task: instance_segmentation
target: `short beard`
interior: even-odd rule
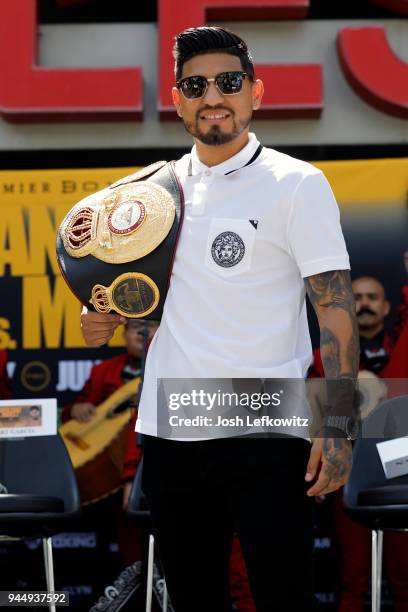
[[[252,117],[252,113],[247,117],[237,122],[233,116],[233,130],[230,132],[222,132],[219,125],[213,125],[208,132],[204,133],[199,128],[199,117],[197,117],[195,122],[188,122],[184,121],[185,128],[190,135],[205,145],[214,146],[224,145],[234,140],[247,128],[251,121]]]

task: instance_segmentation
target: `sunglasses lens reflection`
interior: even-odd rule
[[[228,72],[220,74],[216,77],[216,81],[217,85],[222,93],[228,95],[232,94],[237,93],[242,90],[243,77],[241,73],[233,72]]]
[[[204,77],[198,76],[194,76],[181,80],[180,84],[182,92],[186,98],[191,99],[199,98],[203,96],[205,92],[207,85],[207,81]]]
[[[242,90],[243,81],[246,73],[234,71],[230,71],[228,72],[223,72],[215,77],[215,82],[220,92],[224,95],[232,95],[238,93]],[[207,91],[208,81],[205,77],[199,76],[192,76],[181,80],[178,85],[186,99],[197,99],[203,97]]]

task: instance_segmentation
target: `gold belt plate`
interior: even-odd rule
[[[153,312],[159,303],[160,293],[156,284],[151,278],[144,274],[135,272],[123,274],[117,277],[109,287],[98,284],[92,288],[92,295],[90,301],[98,312],[103,314],[111,312],[113,310],[126,317],[131,318],[141,318],[146,316]]]
[[[62,222],[60,232],[67,253],[72,257],[79,258],[92,255],[102,261],[115,264],[125,263],[139,259],[154,251],[167,236],[174,222],[176,208],[172,197],[166,189],[153,183],[143,181],[122,185],[103,193],[88,197],[74,206]]]

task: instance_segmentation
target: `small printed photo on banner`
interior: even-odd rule
[[[10,438],[32,436],[55,435],[57,430],[57,404],[55,399],[28,399],[24,400],[0,400],[0,438]]]
[[[0,428],[27,427],[38,427],[42,425],[42,408],[39,404],[34,404],[29,406],[8,406],[0,407]]]

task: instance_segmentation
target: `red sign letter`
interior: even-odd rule
[[[171,89],[174,84],[174,77],[172,51],[174,36],[185,28],[204,24],[206,20],[234,20],[293,19],[304,18],[309,4],[309,0],[178,0],[176,9],[173,0],[160,0],[160,76],[159,109],[161,119],[177,119],[171,100]],[[266,90],[261,109],[257,111],[256,118],[320,117],[323,106],[322,66],[317,64],[291,65],[269,65],[256,65],[256,74],[264,81]]]
[[[399,59],[393,52],[386,39],[384,27],[367,27],[365,28],[345,28],[338,35],[338,51],[341,65],[347,80],[356,93],[368,103],[383,112],[394,116],[408,118],[408,64]]]
[[[0,26],[0,112],[8,121],[37,121],[65,119],[110,120],[140,119],[142,114],[142,77],[140,68],[72,69],[56,69],[42,68],[36,65],[36,0],[15,0],[2,4]]]
[[[395,12],[407,16],[408,14],[408,0],[371,0],[372,3],[376,4],[388,9],[393,12]]]

